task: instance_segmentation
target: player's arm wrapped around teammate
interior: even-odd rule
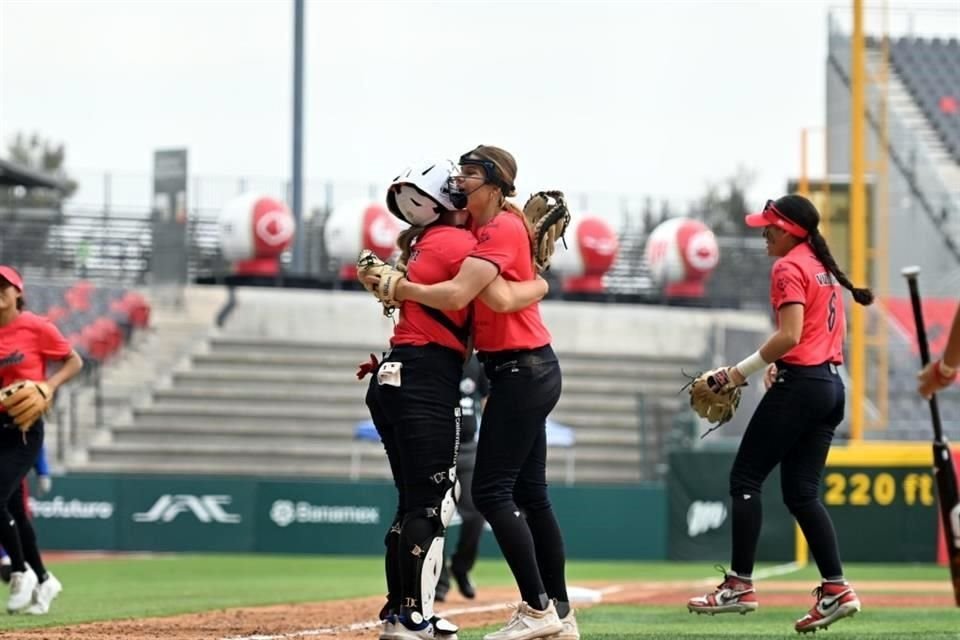
[[[357,261],[357,277],[366,290],[373,294],[383,306],[384,315],[390,316],[401,304],[396,299],[397,284],[405,274],[405,268],[401,265],[393,266],[381,259],[370,250],[364,250],[359,255]]]
[[[532,230],[532,239],[534,250],[534,259],[538,272],[543,273],[549,269],[551,259],[555,249],[555,245],[558,240],[563,240],[566,248],[564,234],[570,223],[571,217],[562,191],[541,191],[530,196],[523,209],[524,215],[530,223]]]
[[[0,402],[20,430],[25,433],[45,414],[50,407],[53,399],[53,393],[48,383],[25,380],[16,382],[0,389]]]
[[[732,367],[723,367],[705,372],[693,377],[687,386],[690,397],[690,405],[700,417],[718,426],[730,421],[733,417],[739,405],[741,397],[741,387],[734,382],[731,373]]]

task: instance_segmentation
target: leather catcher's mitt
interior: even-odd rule
[[[0,389],[0,402],[23,433],[28,431],[48,409],[52,401],[52,393],[50,388],[45,382],[19,381]]]
[[[396,288],[400,278],[404,277],[404,271],[396,268],[378,257],[371,250],[364,250],[359,255],[357,261],[357,277],[364,287],[380,301],[383,307],[384,315],[391,316],[400,304],[395,298]],[[364,276],[378,276],[378,282],[375,286],[364,281]]]
[[[557,240],[563,240],[566,249],[564,234],[570,223],[571,217],[565,201],[563,191],[541,191],[530,196],[523,209],[524,214],[530,223],[533,233],[534,260],[539,273],[548,271]]]
[[[731,420],[740,403],[741,395],[741,388],[732,381],[727,366],[702,373],[692,379],[685,388],[689,388],[690,400],[690,405],[700,417],[719,426]]]

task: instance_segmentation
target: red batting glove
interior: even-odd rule
[[[379,361],[374,354],[370,354],[370,360],[362,362],[358,365],[358,370],[356,374],[358,380],[363,380],[368,375],[372,373],[379,365]]]

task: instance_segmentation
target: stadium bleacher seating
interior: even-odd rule
[[[905,37],[891,41],[890,52],[891,62],[899,75],[943,142],[949,153],[956,161],[960,162],[960,67],[960,40],[953,38],[946,40],[938,38],[928,39]]]
[[[919,351],[913,334],[914,328],[911,304],[908,298],[890,298],[884,302],[890,320],[896,330],[890,332],[889,347],[889,425],[885,431],[868,434],[869,438],[897,440],[927,440],[931,435],[930,411],[927,402],[917,395],[916,373],[920,366]],[[956,304],[956,300],[930,298],[923,301],[924,316],[930,343],[931,354],[941,353],[948,337]],[[950,440],[960,439],[960,390],[955,386],[937,394],[945,433]]]
[[[125,288],[113,286],[99,286],[87,281],[80,281],[70,285],[52,282],[46,283],[33,281],[30,286],[26,298],[29,310],[47,318],[55,324],[85,360],[97,364],[102,363],[116,353],[130,338],[134,330],[149,326],[150,306],[141,294]]]

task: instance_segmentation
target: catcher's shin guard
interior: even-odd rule
[[[437,486],[439,501],[436,506],[414,511],[405,516],[402,528],[402,543],[415,558],[413,575],[408,574],[404,579],[414,579],[415,593],[411,602],[409,595],[403,603],[404,609],[418,611],[428,620],[434,616],[434,607],[436,587],[444,562],[444,540],[446,528],[456,512],[456,506],[460,493],[460,486],[456,476],[456,467],[431,475],[431,481]]]
[[[402,516],[398,513],[384,538],[385,550],[385,573],[388,592],[386,597],[387,601],[380,613],[380,619],[385,620],[391,615],[399,615],[402,585],[399,560],[401,540],[400,536],[401,530]]]

